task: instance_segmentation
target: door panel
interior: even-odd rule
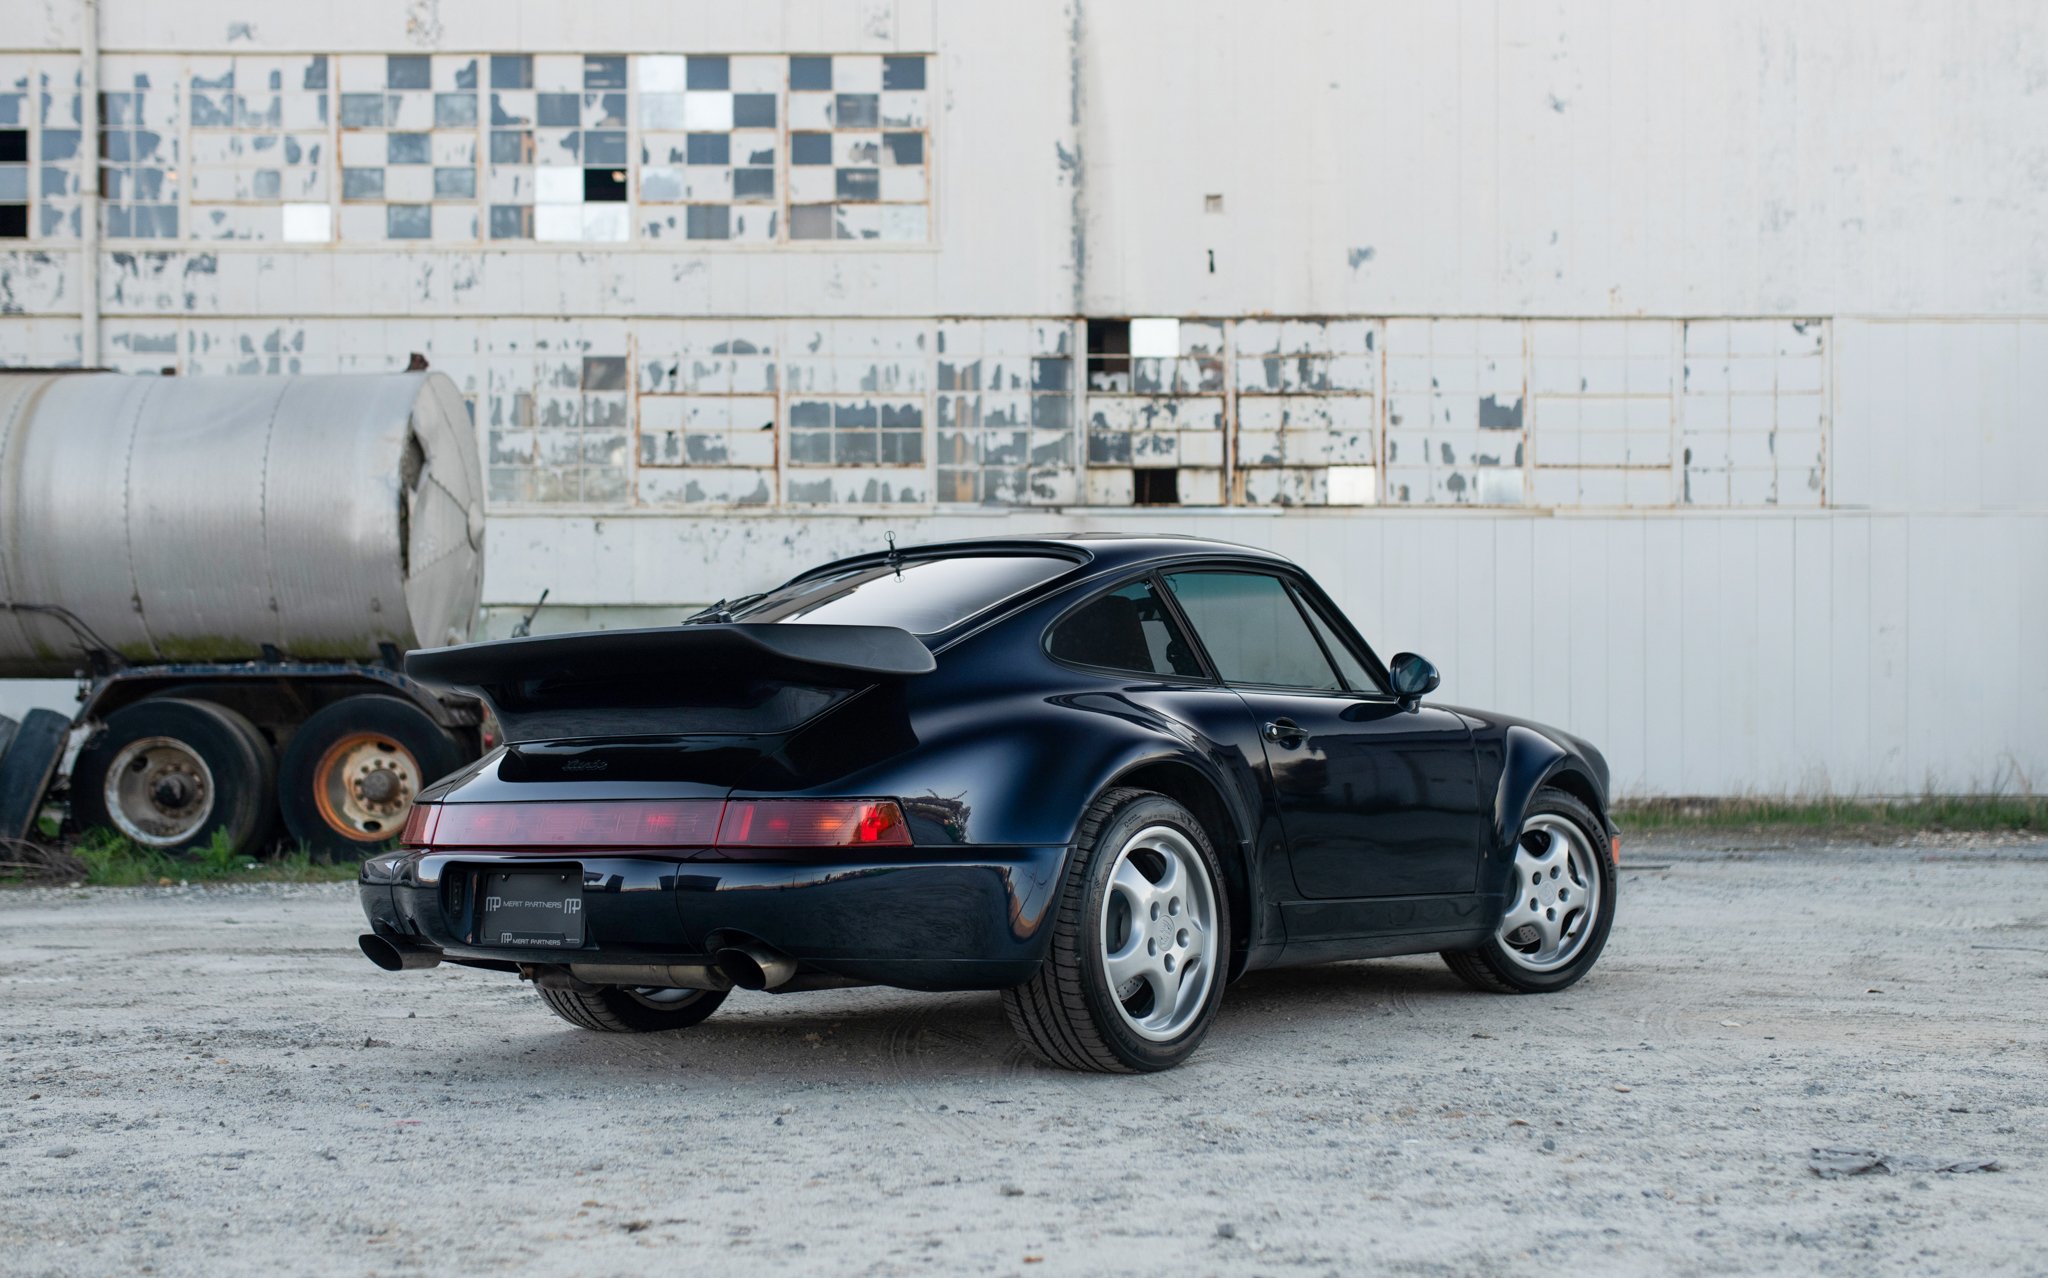
[[[1281,575],[1244,570],[1202,569],[1166,574],[1167,584],[1217,673],[1242,699],[1259,731],[1296,889],[1306,897],[1331,900],[1469,893],[1475,889],[1484,822],[1470,730],[1461,716],[1431,707],[1404,708],[1318,612]]]
[[[1309,898],[1356,898],[1469,892],[1474,890],[1484,822],[1469,731],[1461,716],[1425,705],[1410,713],[1390,699],[1241,688],[1240,693],[1260,726],[1292,723],[1301,735],[1267,732],[1264,745],[1298,891]]]

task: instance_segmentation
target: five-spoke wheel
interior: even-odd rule
[[[1597,959],[1613,919],[1616,877],[1602,821],[1576,797],[1557,789],[1543,789],[1532,800],[1512,853],[1504,908],[1493,936],[1477,949],[1443,952],[1445,963],[1468,984],[1487,991],[1510,993],[1546,992],[1564,988],[1582,977]]]
[[[1186,807],[1158,793],[1116,787],[1102,794],[1084,815],[1057,902],[1046,959],[1033,979],[1002,994],[1012,1026],[1039,1057],[1069,1068],[1112,1073],[1167,1069],[1189,1056],[1205,1035],[1220,1003],[1231,945],[1221,870],[1204,826]]]
[[[1215,972],[1216,904],[1207,871],[1188,836],[1166,825],[1155,825],[1133,834],[1118,852],[1102,902],[1099,932],[1112,997],[1127,1026],[1146,1039],[1163,1043],[1183,1032],[1204,1007]]]

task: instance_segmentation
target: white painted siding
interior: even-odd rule
[[[1798,4],[1312,0],[1272,9],[1196,0],[987,5],[961,0],[628,0],[568,7],[549,0],[367,0],[344,7],[221,0],[102,0],[103,87],[142,72],[174,100],[170,140],[192,156],[191,87],[227,66],[331,62],[344,90],[389,55],[435,54],[435,77],[474,56],[534,54],[561,70],[583,55],[926,58],[930,229],[925,242],[706,243],[633,233],[621,244],[335,242],[196,241],[192,190],[175,193],[183,239],[107,240],[100,260],[101,362],[194,374],[394,368],[421,350],[471,394],[495,477],[487,590],[494,626],[545,588],[565,616],[626,619],[761,587],[816,560],[898,539],[1096,527],[1194,532],[1283,550],[1316,571],[1383,653],[1414,648],[1444,667],[1447,696],[1551,720],[1601,744],[1625,793],[1866,793],[2041,788],[2048,764],[2048,20],[2030,0]],[[79,363],[83,273],[68,189],[38,204],[29,242],[0,245],[0,363]],[[32,141],[66,126],[77,7],[44,0],[0,38],[0,110],[29,112]],[[816,403],[882,395],[917,412],[917,460],[886,467],[816,438]],[[1181,319],[1180,363],[1087,363],[1088,320]],[[1175,468],[1183,509],[1129,509],[1139,469]],[[47,77],[53,106],[6,103],[13,77]],[[585,375],[584,357],[628,359],[628,390]],[[755,345],[745,369],[703,337],[712,328]],[[282,210],[257,198],[235,217],[263,227]],[[322,199],[360,230],[333,172]]]

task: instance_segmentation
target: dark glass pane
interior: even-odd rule
[[[1260,573],[1222,572],[1194,572],[1171,574],[1166,579],[1223,679],[1228,682],[1335,691],[1343,687],[1280,579]]]
[[[724,90],[729,88],[729,59],[724,56],[710,56],[690,55],[686,62],[686,87],[691,90]]]
[[[387,236],[391,239],[428,239],[431,234],[431,222],[430,205],[388,205],[387,210]]]
[[[688,135],[688,163],[692,165],[722,165],[730,163],[730,134],[722,133],[692,133]]]
[[[625,173],[622,169],[600,168],[585,168],[584,173],[584,202],[625,202],[627,198]]]
[[[791,57],[789,61],[790,85],[791,90],[823,90],[828,91],[832,88],[831,57]]]
[[[836,95],[835,122],[838,129],[875,128],[879,120],[879,96],[874,94],[842,94]]]
[[[392,133],[387,135],[387,163],[396,165],[429,164],[431,159],[428,134],[422,133]]]
[[[695,240],[723,240],[730,237],[730,209],[725,204],[709,205],[690,205],[686,210],[686,237]]]
[[[924,157],[924,137],[923,133],[906,132],[902,133],[888,133],[884,135],[884,145],[890,164],[906,166],[922,164]]]
[[[772,198],[774,194],[774,170],[770,168],[740,168],[733,171],[733,193],[736,199],[761,198]]]
[[[491,133],[490,158],[494,164],[528,164],[533,162],[532,134],[522,131],[501,130]]]
[[[627,134],[622,130],[589,130],[582,133],[583,159],[588,164],[602,164],[625,165],[627,158]]]
[[[582,361],[582,379],[581,388],[588,391],[616,391],[626,389],[626,360],[620,356],[585,356]]]
[[[774,94],[752,94],[743,93],[733,95],[733,123],[735,128],[773,128],[777,123],[776,98]]]
[[[883,58],[883,90],[921,90],[925,88],[925,60],[923,56],[899,56]]]
[[[1147,674],[1201,677],[1202,672],[1189,643],[1171,613],[1148,582],[1137,582],[1097,599],[1063,620],[1051,634],[1049,649],[1055,658],[1073,663]]]
[[[532,239],[532,209],[527,206],[494,205],[490,209],[490,238],[495,239]]]
[[[812,132],[796,132],[791,134],[791,162],[798,165],[829,165],[831,161],[831,139],[829,134]]]
[[[416,90],[429,88],[431,83],[429,56],[424,55],[387,55],[387,88],[395,90]]]
[[[490,61],[490,86],[497,89],[524,89],[532,87],[532,60],[530,55],[492,55]]]
[[[626,89],[626,58],[622,55],[589,55],[585,57],[584,87],[591,90],[606,89]]]

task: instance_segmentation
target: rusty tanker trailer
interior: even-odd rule
[[[482,572],[483,495],[474,434],[462,395],[439,373],[193,379],[90,373],[0,374],[0,677],[78,677],[81,707],[74,719],[38,710],[17,723],[0,718],[0,838],[21,838],[50,798],[66,799],[76,828],[107,827],[143,846],[176,853],[221,839],[252,853],[280,834],[330,854],[362,854],[397,835],[418,789],[478,756],[483,744],[479,706],[423,689],[401,673],[405,650],[468,640],[476,619]],[[68,744],[76,746],[66,779],[57,775]]]

